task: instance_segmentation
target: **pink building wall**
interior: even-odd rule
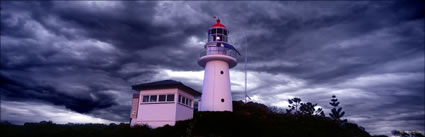
[[[182,104],[177,103],[176,106],[177,111],[176,112],[176,121],[183,120],[185,120],[193,118],[193,113],[194,97],[192,95],[188,94],[185,92],[181,90],[178,90],[178,94],[182,95],[186,97],[187,97],[192,100],[191,105],[190,103],[190,107]]]
[[[130,125],[133,126],[137,124],[138,125],[146,124],[151,127],[154,128],[160,127],[166,125],[175,125],[175,122],[181,120],[185,120],[193,118],[193,113],[194,95],[189,94],[184,91],[177,88],[170,88],[166,89],[160,89],[144,90],[140,91],[138,98],[138,102],[133,100],[132,110],[137,107],[133,107],[136,103],[138,107],[137,112],[137,115],[135,119],[131,121]],[[163,95],[174,94],[174,102],[158,102],[150,103],[143,102],[143,95]],[[187,106],[178,102],[179,95],[182,95],[192,100],[190,106]]]
[[[148,124],[150,126],[154,128],[166,125],[167,124],[171,125],[171,126],[175,124],[175,120],[176,110],[175,103],[170,103],[172,104],[143,104],[139,107],[141,111],[139,111],[140,113],[139,112],[140,117],[136,120],[140,123],[144,124]]]

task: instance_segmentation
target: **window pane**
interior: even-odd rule
[[[190,99],[186,98],[185,104],[188,105],[189,101],[189,100]]]
[[[157,100],[157,95],[151,95],[150,98],[150,102],[156,102]]]
[[[179,103],[181,103],[181,97],[183,96],[179,95],[178,100]]]
[[[149,102],[149,96],[143,96],[143,102]]]
[[[181,103],[185,104],[185,99],[186,99],[183,95],[182,98],[182,102]]]
[[[164,101],[166,100],[166,95],[159,95],[159,97],[158,101],[161,101],[159,102]]]
[[[167,101],[174,101],[174,94],[168,94],[167,97]]]
[[[217,33],[222,34],[223,34],[223,29],[217,29]]]
[[[215,34],[216,33],[216,29],[212,29],[212,33],[210,34]]]
[[[224,30],[224,35],[227,35],[228,34],[228,30]]]

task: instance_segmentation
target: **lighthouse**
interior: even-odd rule
[[[217,19],[215,24],[210,27],[208,31],[208,42],[204,46],[204,51],[202,52],[198,62],[199,65],[205,68],[203,84],[202,93],[201,99],[199,107],[199,111],[232,111],[232,101],[230,79],[229,69],[234,67],[237,65],[237,61],[236,57],[240,55],[240,54],[232,45],[228,43],[228,39],[229,30],[222,24],[220,24],[220,19]]]

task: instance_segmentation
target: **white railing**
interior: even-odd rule
[[[206,56],[209,55],[225,55],[230,56],[234,58],[237,58],[239,55],[234,51],[233,50],[222,47],[208,47],[206,51],[202,51],[200,55],[200,57]]]

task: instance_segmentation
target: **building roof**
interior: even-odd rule
[[[144,83],[136,85],[133,85],[132,88],[134,90],[139,91],[153,89],[159,89],[174,88],[178,88],[194,96],[199,96],[202,94],[197,91],[189,87],[178,81],[172,80],[164,80],[160,81],[152,82],[148,83]]]
[[[222,24],[220,24],[220,19],[215,20],[218,22],[210,27],[211,28],[222,28],[226,29],[226,27]]]

